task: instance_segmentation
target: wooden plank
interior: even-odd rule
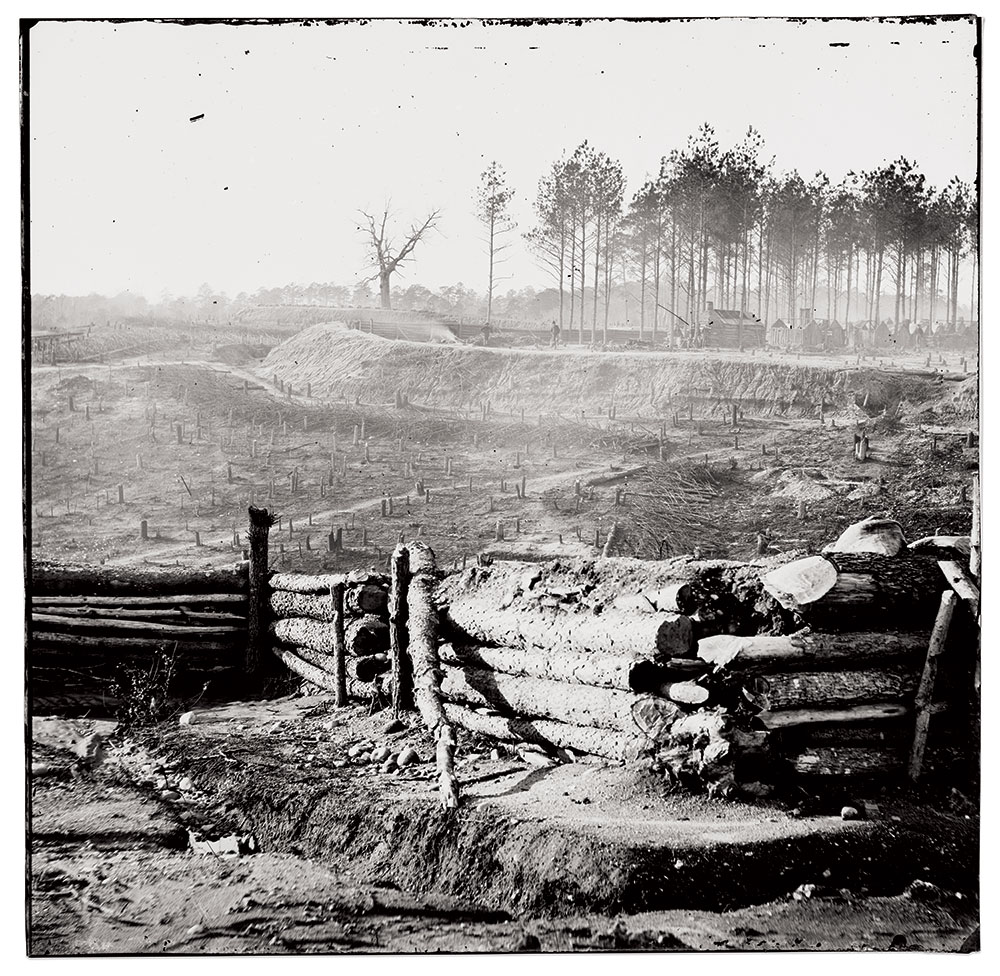
[[[954,609],[958,601],[958,595],[953,591],[945,591],[942,595],[936,620],[929,643],[926,661],[915,701],[915,706],[917,713],[914,735],[909,761],[909,777],[915,784],[919,779],[922,768],[932,710],[934,689],[937,673],[938,659],[943,650]]]
[[[212,604],[246,604],[247,598],[246,594],[230,593],[207,593],[203,594],[182,594],[174,596],[45,596],[31,595],[32,606],[43,607],[54,606],[133,607],[169,607],[202,606]]]
[[[112,633],[120,631],[141,631],[167,639],[176,638],[191,640],[200,637],[214,637],[247,632],[246,627],[224,626],[212,627],[195,625],[191,626],[175,625],[143,621],[123,620],[74,618],[52,614],[32,612],[32,628],[61,629],[68,631],[80,630],[87,631],[99,630],[105,633]]]
[[[969,604],[974,618],[978,621],[980,614],[980,590],[958,562],[947,560],[940,560],[938,564],[948,583],[959,597]]]
[[[795,728],[805,726],[830,724],[839,725],[898,719],[908,714],[910,710],[905,705],[895,704],[865,704],[848,707],[839,707],[792,709],[772,712],[766,711],[759,713],[756,717],[769,729]]]

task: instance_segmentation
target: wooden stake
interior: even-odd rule
[[[981,549],[980,502],[980,481],[978,473],[972,476],[972,526],[970,536],[970,550],[969,567],[970,573],[974,578],[978,579],[980,575]]]
[[[405,546],[399,545],[393,552],[390,565],[389,622],[390,656],[392,675],[392,702],[393,716],[398,719],[402,712],[413,708],[413,688],[412,665],[407,652],[408,639],[407,630],[407,596],[409,577],[409,555]]]
[[[917,695],[914,703],[917,715],[909,763],[909,777],[912,782],[917,783],[921,775],[931,715],[933,710],[933,698],[938,666],[938,660],[944,648],[953,612],[958,600],[957,594],[951,590],[946,590],[941,597],[939,609],[930,640],[925,663]]]
[[[346,649],[344,627],[344,606],[345,584],[341,579],[331,586],[330,590],[334,619],[333,635],[334,641],[333,652],[334,678],[335,682],[334,703],[336,707],[345,707],[348,703],[346,680],[346,666],[345,657]]]
[[[267,575],[268,571],[268,533],[276,518],[269,511],[249,506],[248,512],[249,518],[248,538],[249,554],[247,616],[247,647],[244,665],[245,675],[252,680],[260,678],[267,642],[266,616],[268,603]]]

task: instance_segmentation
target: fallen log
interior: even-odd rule
[[[460,667],[442,664],[441,692],[451,702],[487,706],[528,718],[539,717],[574,725],[603,728],[629,732],[635,728],[632,709],[638,697],[633,693],[590,686],[508,675],[483,669]]]
[[[229,606],[234,604],[245,606],[247,602],[247,595],[240,593],[216,593],[194,594],[188,593],[168,596],[66,596],[32,595],[31,602],[33,607],[54,607],[65,606],[138,608],[175,607],[180,609],[191,608],[204,608],[217,604]]]
[[[760,712],[755,718],[770,730],[799,728],[817,726],[837,726],[861,724],[883,721],[896,721],[910,714],[911,710],[907,705],[878,703],[843,707],[823,707]]]
[[[721,635],[705,638],[698,642],[697,656],[706,663],[741,671],[764,672],[768,670],[824,670],[901,660],[917,660],[926,650],[926,635],[922,632],[888,634],[864,632],[823,633],[808,632],[777,637],[765,636],[744,637],[731,635]]]
[[[272,591],[267,599],[273,615],[278,618],[297,617],[306,617],[326,622],[333,622],[334,616],[329,594],[298,593],[290,591]],[[383,617],[387,612],[387,596],[379,587],[356,587],[346,591],[345,606],[348,613],[358,615],[374,612]],[[372,606],[374,611],[362,611],[361,606]],[[363,596],[354,596],[363,590],[367,595]],[[373,594],[382,594],[378,598]]]
[[[161,637],[165,640],[180,638],[193,639],[197,637],[219,637],[231,634],[247,634],[246,626],[219,625],[213,626],[168,624],[150,621],[115,619],[92,619],[33,612],[31,618],[33,629],[61,632],[81,632],[85,634],[99,632],[113,636],[121,632],[141,633]]]
[[[446,606],[445,614],[448,624],[470,642],[480,642],[502,647],[538,647],[550,652],[562,651],[630,656],[637,660],[659,660],[690,655],[694,649],[693,628],[690,618],[684,615],[657,613],[636,615],[610,610],[599,615],[536,609],[518,612],[480,604],[475,600]]]
[[[902,775],[905,765],[898,750],[873,747],[822,747],[816,746],[785,756],[798,774],[807,776],[855,779],[893,779]]]
[[[438,581],[434,577],[434,556],[430,548],[419,543],[411,543],[408,547],[411,576],[407,592],[408,651],[412,664],[415,702],[425,725],[433,734],[436,744],[436,762],[441,803],[445,809],[456,809],[459,804],[459,785],[454,770],[454,754],[456,740],[452,726],[443,707],[440,676],[441,666],[438,654],[438,613],[432,597]]]
[[[755,696],[766,711],[773,711],[806,707],[835,706],[859,703],[912,701],[917,689],[918,673],[878,669],[770,674],[756,678]]]
[[[331,587],[339,582],[344,583],[348,589],[369,584],[388,586],[388,579],[385,575],[362,570],[341,574],[324,574],[312,575],[292,573],[272,573],[269,578],[269,584],[272,591],[284,591],[302,594],[321,595],[328,595]]]
[[[227,568],[207,569],[119,566],[113,567],[60,564],[43,561],[33,561],[31,571],[31,592],[36,595],[81,594],[160,595],[174,593],[245,593],[248,588],[247,563],[241,562]]]
[[[571,749],[576,752],[616,761],[633,760],[653,749],[652,744],[643,735],[573,725],[542,719],[527,719],[480,712],[461,705],[446,703],[444,707],[446,716],[454,725],[474,734],[488,737],[503,742],[526,742],[536,744],[553,751],[560,749]]]

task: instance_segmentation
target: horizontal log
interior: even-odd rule
[[[482,713],[453,703],[445,703],[444,710],[447,717],[454,725],[471,733],[504,742],[524,742],[536,744],[553,751],[557,749],[571,749],[577,752],[616,761],[633,760],[653,749],[652,744],[642,735],[573,725],[542,719],[527,719]]]
[[[944,581],[933,557],[908,554],[889,556],[867,553],[830,553],[798,560],[768,574],[763,579],[764,588],[784,608],[795,612],[806,622],[836,630],[842,629],[846,622],[851,626],[874,624],[884,628],[913,630],[928,628],[933,621],[939,596],[944,587]],[[829,563],[836,576],[819,565],[823,560]]]
[[[31,616],[33,629],[43,629],[50,631],[93,633],[98,631],[113,635],[122,632],[127,636],[129,632],[137,634],[142,633],[169,639],[182,638],[189,640],[199,637],[218,637],[231,634],[246,634],[246,625],[240,626],[225,625],[215,626],[168,624],[149,621],[114,619],[89,619],[37,612],[33,612]]]
[[[44,609],[46,615],[70,618],[125,620],[143,620],[157,622],[183,622],[195,624],[204,623],[246,627],[247,616],[222,612],[189,611],[176,609],[127,609],[115,607],[69,606],[51,606]]]
[[[60,564],[33,560],[31,568],[31,592],[38,595],[73,594],[85,593],[95,595],[114,594],[131,595],[183,593],[245,593],[248,586],[247,563],[241,562],[227,568],[197,569],[183,567],[165,568],[142,566],[95,566]]]
[[[444,643],[439,649],[441,660],[446,663],[498,672],[515,676],[528,677],[626,691],[647,691],[661,684],[662,671],[656,666],[630,657],[564,650],[541,650],[537,648],[511,647],[493,647]]]
[[[640,596],[661,611],[668,610],[671,596],[679,611],[690,614],[696,607],[711,607],[714,615],[744,633],[770,632],[782,610],[763,589],[762,576],[781,564],[781,557],[770,557],[747,563],[725,560],[695,560],[687,556],[655,562],[624,557],[595,560],[556,560],[545,564],[503,560],[486,567],[472,567],[446,577],[438,587],[437,601],[454,613],[460,606],[478,603],[483,612],[560,609],[585,609],[597,614],[614,608],[615,600]]]
[[[232,635],[230,640],[196,638],[188,640],[181,640],[141,637],[94,636],[33,630],[29,642],[29,655],[42,648],[99,648],[110,651],[153,651],[163,649],[170,650],[176,645],[179,652],[188,653],[223,651],[235,652],[246,645],[246,631]]]
[[[313,575],[290,573],[272,573],[269,579],[269,586],[274,591],[285,591],[303,594],[328,595],[331,587],[336,583],[343,583],[347,589],[367,584],[374,584],[387,587],[389,583],[388,576],[363,570],[341,574],[325,574]]]
[[[878,703],[843,707],[834,707],[791,709],[783,711],[763,711],[755,717],[770,730],[798,728],[818,726],[837,726],[861,724],[884,721],[895,721],[908,715],[912,710],[907,705]]]
[[[526,718],[546,718],[574,725],[610,729],[630,733],[637,730],[632,709],[640,696],[627,692],[504,674],[480,669],[452,666],[442,663],[441,692],[447,700],[458,703],[488,706]]]
[[[596,615],[589,613],[569,613],[551,610],[505,610],[476,601],[464,601],[446,606],[445,615],[448,625],[464,638],[461,643],[483,643],[503,647],[540,647],[548,652],[565,651],[632,657],[636,660],[659,660],[690,655],[694,648],[691,619],[683,615],[662,613],[630,614],[612,610]]]
[[[271,646],[271,652],[294,673],[310,683],[330,692],[336,693],[336,677],[324,668],[309,662],[290,648],[282,646]],[[345,675],[348,695],[352,698],[366,700],[376,692],[375,686],[370,683],[359,682],[352,674]]]
[[[388,613],[388,591],[385,587],[369,584],[349,588],[346,592],[345,605],[348,612],[359,615],[369,614],[384,615]]]
[[[759,683],[755,691],[758,701],[769,711],[807,707],[832,706],[860,703],[912,702],[919,680],[919,673],[878,669],[859,671],[826,671],[822,672],[772,673],[754,679]]]
[[[721,667],[743,671],[765,672],[769,670],[817,670],[859,667],[889,661],[919,659],[926,653],[928,634],[924,632],[883,633],[861,632],[826,633],[806,632],[784,636],[751,636],[719,635],[702,639],[698,643],[697,656],[703,661]]]
[[[807,776],[854,779],[892,779],[901,775],[906,770],[902,755],[896,749],[872,747],[821,747],[817,746],[804,749],[786,757],[798,774]]]
[[[329,594],[306,594],[287,591],[272,591],[268,599],[273,615],[280,618],[295,617],[305,617],[328,622],[335,618]],[[384,616],[387,611],[387,594],[377,587],[363,586],[347,591],[345,608],[349,614],[359,615],[374,613]],[[371,606],[371,610],[364,609]]]
[[[146,595],[140,596],[58,596],[32,595],[31,602],[33,607],[77,606],[92,607],[153,608],[157,607],[200,608],[217,604],[224,605],[228,608],[232,605],[245,606],[248,600],[245,593],[214,593],[196,594],[186,593],[177,595],[163,596]]]
[[[324,654],[332,654],[335,646],[335,624],[303,617],[292,617],[273,621],[268,629],[280,644],[305,647]],[[372,614],[350,622],[345,629],[345,649],[348,656],[358,657],[386,651],[388,647],[388,625]]]

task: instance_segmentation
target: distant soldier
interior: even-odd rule
[[[557,322],[553,319],[551,327],[551,344],[553,348],[557,348],[559,346],[561,330]]]
[[[484,345],[488,346],[490,338],[491,332],[491,324],[487,321],[481,329],[481,333],[483,337]]]

